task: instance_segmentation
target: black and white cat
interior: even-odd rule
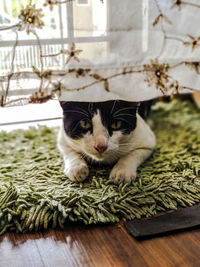
[[[111,101],[93,103],[81,102],[60,102],[63,112],[63,123],[58,136],[58,147],[63,156],[64,162],[64,172],[72,181],[82,181],[86,179],[89,173],[87,161],[101,162],[105,164],[111,164],[116,163],[110,173],[109,177],[115,184],[124,183],[129,183],[136,178],[136,172],[139,165],[150,156],[156,143],[154,134],[143,118],[144,118],[150,106],[145,103],[140,105],[137,103],[117,100]]]

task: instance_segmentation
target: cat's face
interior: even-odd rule
[[[137,119],[136,121],[136,116],[138,105],[137,103],[122,101],[109,101],[105,102],[99,102],[95,103],[83,102],[60,102],[61,106],[63,109],[63,115],[64,129],[68,139],[72,147],[88,157],[89,157],[97,161],[113,162],[126,153],[129,145],[128,141],[130,135],[136,127]]]

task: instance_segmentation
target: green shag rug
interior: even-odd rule
[[[91,168],[91,173],[89,179],[82,183],[75,183],[66,178],[62,171],[63,167],[62,160],[56,146],[56,137],[58,129],[50,129],[46,127],[31,128],[27,131],[17,130],[10,133],[0,132],[0,235],[7,231],[25,232],[58,227],[62,228],[70,222],[80,221],[86,224],[117,222],[122,218],[129,219],[153,216],[160,211],[175,209],[179,206],[191,206],[200,201],[200,113],[190,101],[176,100],[168,104],[158,103],[154,106],[151,116],[154,122],[154,128],[157,138],[157,146],[152,156],[140,167],[136,181],[129,185],[113,185],[108,179],[109,168]]]

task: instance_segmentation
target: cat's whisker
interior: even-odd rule
[[[136,114],[135,114],[121,113],[117,115],[112,116],[115,118],[119,118],[118,117],[120,118],[122,116],[127,116],[136,117]]]
[[[113,116],[117,115],[118,114],[123,112],[121,111],[135,110],[139,109],[138,108],[138,106],[134,107],[129,107],[118,109],[118,110],[114,112]]]
[[[123,142],[119,143],[119,145],[130,145],[134,143],[132,142]]]
[[[133,123],[130,119],[126,118],[128,119],[124,118],[123,118],[119,116],[117,118],[121,120],[122,121],[126,122],[127,124],[132,125]]]
[[[78,110],[67,110],[67,113],[77,113],[83,115],[88,118],[89,116],[89,114],[85,112],[83,111],[85,110],[80,110],[76,109]]]
[[[111,153],[109,156],[111,160],[117,161],[118,160],[120,155],[118,154],[120,154],[118,150],[116,154],[116,151],[115,153]]]
[[[117,150],[124,151],[128,152],[128,151],[130,147],[131,146],[119,146],[119,149]]]
[[[111,112],[112,115],[113,113],[113,111],[115,107],[115,105],[117,101],[118,100],[115,100],[112,107]]]
[[[133,144],[131,143],[129,144],[119,144],[119,147],[128,147]]]
[[[86,157],[85,153],[81,153],[80,155],[82,159],[86,159]]]

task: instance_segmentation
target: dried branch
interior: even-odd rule
[[[10,73],[7,77],[7,87],[6,85],[5,95],[1,98],[1,102],[0,105],[3,106],[4,106],[4,102],[5,103],[8,96],[8,94],[10,86],[10,82],[14,72],[14,61],[16,53],[16,49],[18,42],[18,32],[15,32],[16,36],[16,40],[14,45],[13,50],[11,65]]]
[[[54,98],[54,95],[52,94],[46,94],[43,92],[36,92],[34,93],[30,96],[29,103],[44,103]]]
[[[3,107],[10,106],[13,104],[17,104],[15,103],[20,102],[24,103],[24,101],[27,101],[27,105],[29,102],[29,97],[24,97],[16,99],[15,99],[8,101],[5,102],[7,103],[4,103]]]
[[[49,6],[50,10],[52,11],[55,5],[62,4],[66,4],[75,0],[66,0],[62,1],[56,0],[45,0],[45,4],[44,2],[43,6]]]
[[[197,7],[195,8],[200,8],[200,5],[193,3],[187,2],[180,0],[173,0],[174,3],[173,4],[171,7],[171,8],[178,7],[178,8],[180,12],[181,8],[183,5],[188,6]]]
[[[8,30],[16,28],[19,28],[21,24],[22,23],[17,23],[17,24],[5,27],[0,27],[0,31]]]
[[[80,91],[95,85],[99,83],[100,83],[110,80],[119,76],[130,74],[136,73],[140,73],[144,71],[143,69],[139,70],[128,70],[124,72],[125,71],[118,73],[116,73],[112,75],[105,77],[100,78],[102,79],[95,79],[95,81],[83,86],[76,88],[69,89],[67,88],[62,87],[62,90],[65,91],[71,92],[76,91]],[[90,75],[91,77],[95,75],[96,76],[94,73],[92,76]]]

